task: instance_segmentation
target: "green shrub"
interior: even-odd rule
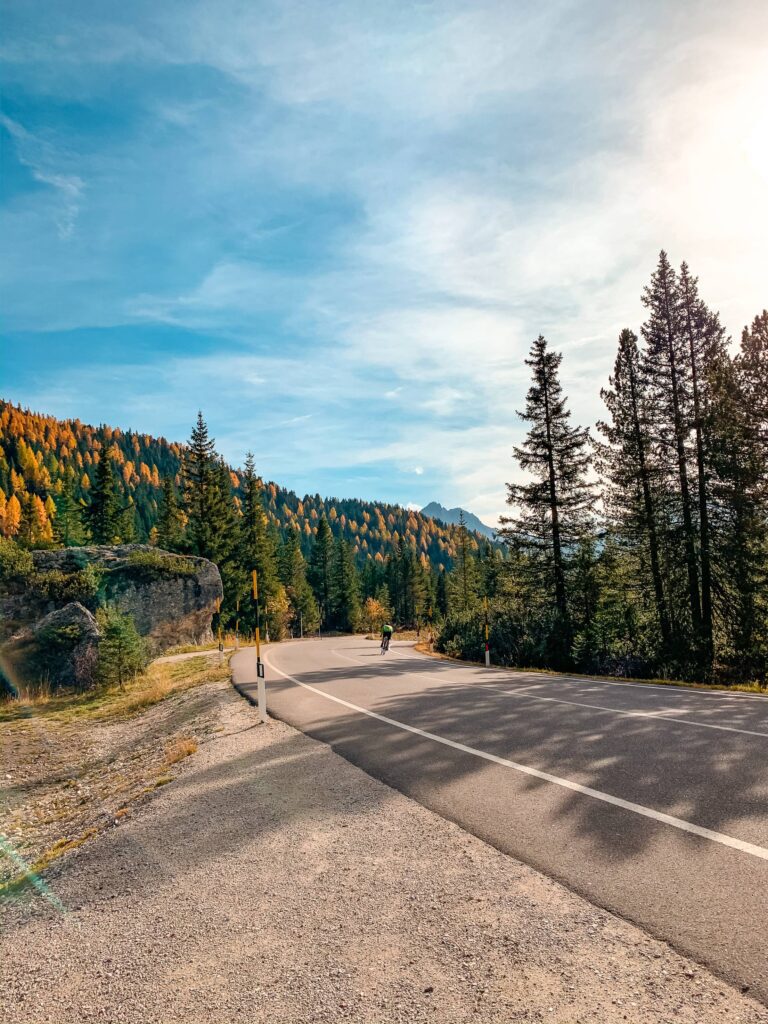
[[[132,618],[111,607],[106,607],[97,611],[97,619],[102,635],[99,645],[97,675],[100,681],[107,684],[118,683],[122,689],[125,682],[144,670],[149,660],[146,646],[143,639],[139,636]]]
[[[34,572],[34,563],[31,553],[26,549],[21,547],[11,539],[0,538],[0,584],[24,584]]]
[[[98,595],[102,576],[102,571],[92,565],[87,565],[84,569],[67,572],[59,569],[48,570],[34,573],[29,581],[30,590],[33,595],[62,604],[74,601],[87,605],[92,604]]]
[[[195,575],[196,569],[193,563],[188,559],[182,556],[152,551],[138,551],[132,553],[127,560],[127,565],[118,571],[122,574],[126,574],[136,581],[149,582],[165,578],[175,578]]]

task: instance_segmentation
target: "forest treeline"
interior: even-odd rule
[[[521,415],[529,430],[514,454],[528,481],[507,485],[512,514],[502,522],[510,554],[491,597],[491,644],[497,655],[511,663],[615,674],[729,681],[765,680],[768,661],[768,312],[764,311],[743,332],[735,352],[717,313],[708,307],[686,263],[675,271],[664,251],[642,297],[647,316],[638,336],[627,328],[620,333],[612,375],[601,393],[606,412],[594,435],[572,423],[560,382],[561,358],[541,336],[533,343],[528,360],[532,380]],[[482,633],[478,591],[474,607],[450,616],[439,641],[444,650],[479,658]]]
[[[562,358],[541,335],[529,351],[531,383],[521,416],[529,429],[515,454],[523,479],[507,485],[511,514],[502,520],[503,551],[460,526],[451,527],[395,506],[297,496],[259,478],[253,456],[236,472],[219,457],[201,414],[187,445],[33,415],[0,402],[0,530],[25,546],[142,539],[171,550],[202,555],[218,563],[226,587],[221,624],[252,630],[254,611],[248,598],[250,569],[258,569],[268,625],[274,637],[303,630],[376,628],[387,617],[408,628],[434,621],[439,650],[480,661],[487,617],[494,662],[633,676],[661,676],[729,682],[765,681],[768,664],[768,311],[756,316],[735,346],[699,292],[698,282],[685,263],[676,271],[663,251],[642,297],[647,314],[638,334],[626,328],[619,334],[613,371],[601,393],[605,412],[595,431],[573,424],[559,377]]]
[[[79,544],[90,538],[87,515],[78,523],[78,509],[85,510],[91,504],[103,454],[107,452],[121,515],[115,537],[123,541],[153,542],[168,480],[179,500],[183,490],[183,463],[186,446],[144,434],[103,426],[93,427],[76,420],[61,420],[29,412],[0,399],[0,533],[32,548],[59,543]],[[263,484],[262,497],[269,527],[283,539],[295,534],[305,557],[309,555],[321,517],[326,519],[334,536],[342,536],[349,542],[360,566],[369,557],[381,565],[403,539],[436,569],[450,570],[455,556],[459,529],[400,506],[354,499],[322,498],[319,494],[300,496],[272,482]],[[242,470],[229,468],[234,507],[242,505],[244,491]],[[470,543],[477,549],[481,537],[472,533]]]
[[[447,614],[450,570],[462,559],[499,556],[487,540],[461,526],[451,526],[402,507],[359,500],[299,496],[259,477],[251,454],[242,470],[234,470],[219,456],[201,413],[188,444],[173,444],[159,438],[34,414],[0,402],[0,535],[25,548],[147,542],[168,550],[205,556],[218,563],[225,588],[219,621],[224,628],[254,629],[254,610],[248,598],[252,568],[259,572],[262,603],[271,636],[277,639],[302,630],[375,628],[388,617],[410,627]]]

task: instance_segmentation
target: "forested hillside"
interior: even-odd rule
[[[72,502],[84,508],[89,504],[103,453],[109,451],[119,502],[124,510],[120,532],[121,540],[151,541],[162,503],[163,480],[170,479],[177,495],[181,493],[184,445],[148,435],[105,426],[94,427],[75,420],[59,421],[52,417],[27,411],[0,399],[0,532],[34,547],[52,543],[58,534],[66,543],[82,543],[88,531],[65,537],[67,509]],[[302,497],[271,482],[264,484],[263,501],[268,521],[283,538],[296,534],[303,554],[309,554],[320,518],[326,517],[334,537],[347,539],[361,568],[369,558],[380,564],[397,548],[401,538],[436,569],[451,570],[456,553],[458,529],[438,523],[426,515],[397,506],[348,498],[323,498],[318,494]],[[242,471],[231,470],[232,489],[238,503],[243,502]],[[478,538],[472,535],[469,542],[476,552]]]

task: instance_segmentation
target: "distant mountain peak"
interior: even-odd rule
[[[458,525],[460,513],[464,513],[465,524],[468,529],[475,531],[491,539],[495,539],[496,531],[481,521],[477,516],[465,509],[458,507],[448,509],[436,501],[432,501],[421,509],[422,514],[449,524]]]

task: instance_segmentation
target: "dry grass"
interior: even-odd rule
[[[168,767],[175,764],[194,754],[198,748],[198,741],[193,737],[180,737],[166,747],[166,755],[165,762]]]
[[[199,699],[194,690],[210,683],[227,683],[229,668],[204,655],[179,662],[156,664],[127,684],[124,691],[115,686],[85,693],[29,694],[23,699],[0,703],[0,777],[13,780],[7,801],[0,808],[0,902],[30,888],[41,888],[40,876],[51,863],[127,817],[138,802],[175,779],[174,766],[191,755],[218,720],[210,721],[212,688]]]
[[[73,722],[85,719],[100,721],[129,716],[193,687],[227,678],[228,666],[212,665],[209,658],[202,656],[177,663],[153,663],[145,672],[127,683],[123,691],[116,687],[101,688],[84,693],[68,692],[51,694],[23,695],[17,700],[10,700],[0,704],[0,725],[31,718],[62,722]]]
[[[163,657],[171,656],[190,653],[204,653],[218,650],[218,639],[204,644],[185,644],[170,648],[163,653]],[[236,639],[234,634],[226,633],[223,637],[222,641],[225,648],[234,648],[236,644]],[[239,647],[253,646],[255,641],[241,635],[237,641]]]

